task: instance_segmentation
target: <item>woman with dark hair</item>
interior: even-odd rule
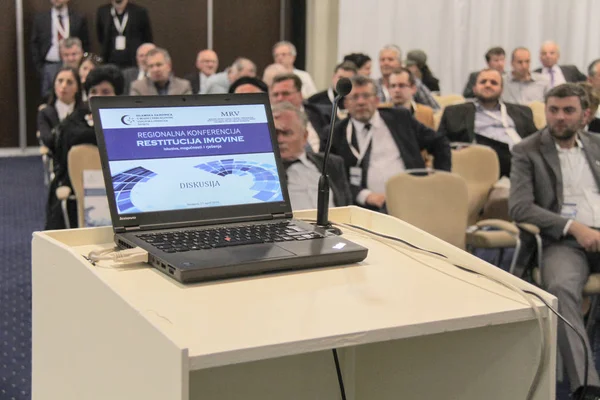
[[[363,53],[350,53],[352,54],[345,55],[343,61],[348,61],[352,62],[356,65],[358,74],[363,76],[370,77],[371,71],[372,62],[370,57]]]
[[[50,185],[46,216],[46,229],[64,229],[65,225],[60,204],[55,192],[58,187],[66,186],[72,189],[68,173],[68,153],[73,146],[81,144],[91,144],[96,145],[96,139],[91,112],[89,106],[85,105],[74,110],[72,114],[57,126],[56,133],[55,150],[53,154],[54,172],[55,176]],[[123,93],[125,83],[121,71],[115,65],[102,65],[92,70],[87,77],[84,87],[89,99],[95,96],[117,96]],[[77,227],[77,219],[76,202],[67,200],[67,207],[70,227]]]
[[[81,83],[78,73],[74,68],[68,67],[61,67],[55,76],[53,82],[53,89],[46,104],[40,107],[37,118],[37,125],[41,142],[53,152],[54,142],[52,130],[77,108],[81,106],[82,102],[81,95]]]
[[[90,71],[102,64],[102,58],[97,55],[93,53],[85,53],[79,65],[79,69],[78,70],[82,86],[85,83],[86,79]],[[83,91],[82,96],[83,101],[87,101],[87,94]]]
[[[407,58],[405,62],[407,68],[414,74],[416,78],[420,79],[427,88],[432,92],[440,92],[439,79],[434,76],[427,64],[427,56],[425,52],[421,50],[412,50],[407,53]]]

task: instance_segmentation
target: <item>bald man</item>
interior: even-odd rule
[[[215,74],[218,68],[219,61],[216,52],[210,49],[204,49],[197,54],[196,61],[196,71],[185,76],[186,80],[190,81],[192,88],[192,94],[205,94],[206,92],[208,78]]]
[[[147,71],[146,60],[146,56],[148,52],[157,47],[152,43],[144,43],[137,48],[136,53],[136,60],[137,66],[127,68],[122,71],[125,81],[125,88],[124,93],[128,94],[132,83],[137,80],[141,80],[145,78]]]
[[[588,78],[582,73],[578,69],[575,65],[557,65],[560,57],[560,48],[554,41],[545,41],[540,48],[540,60],[543,66],[542,68],[539,68],[534,71],[540,73],[546,77],[550,83],[550,87],[554,87],[567,82],[577,82],[584,81]]]

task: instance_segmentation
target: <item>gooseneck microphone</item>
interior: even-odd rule
[[[336,117],[337,115],[338,103],[341,99],[351,92],[352,88],[352,84],[350,80],[346,78],[340,78],[336,85],[337,96],[334,98],[330,123],[330,129],[328,134],[324,156],[321,176],[319,180],[318,187],[317,218],[317,226],[322,227],[329,228],[331,227],[328,220],[329,202],[329,194],[330,190],[329,179],[327,172],[328,160],[331,149],[333,133]]]

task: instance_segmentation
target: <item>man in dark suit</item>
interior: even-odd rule
[[[196,71],[183,77],[191,83],[193,94],[205,94],[207,89],[207,82],[209,78],[215,74],[218,68],[219,62],[216,52],[210,49],[206,49],[198,52],[196,59]]]
[[[526,106],[504,103],[500,100],[503,85],[500,73],[494,69],[485,69],[479,73],[476,84],[473,89],[476,97],[475,101],[447,107],[444,111],[438,131],[448,137],[451,142],[477,142],[491,147],[497,152],[500,162],[500,171],[502,176],[509,176],[511,159],[510,148],[523,138],[537,131],[534,124],[532,110]]]
[[[270,100],[272,104],[286,101],[290,103],[306,114],[309,121],[307,126],[308,134],[308,144],[314,153],[318,152],[320,147],[321,142],[326,133],[326,127],[328,122],[327,117],[328,110],[324,107],[303,101],[302,92],[302,82],[299,76],[292,73],[285,73],[274,77],[270,90]]]
[[[488,68],[498,70],[503,76],[504,72],[505,62],[505,50],[501,47],[493,47],[486,52],[485,57]],[[467,98],[471,98],[475,97],[473,92],[473,88],[476,83],[477,77],[480,71],[475,71],[470,74],[468,81],[464,89],[463,93],[463,97]]]
[[[136,60],[135,53],[140,44],[153,42],[153,39],[149,16],[146,9],[133,3],[128,0],[112,0],[111,3],[99,7],[96,16],[96,23],[97,37],[102,49],[101,54],[103,58],[107,63],[111,63],[123,68],[136,65]]]
[[[312,209],[317,208],[318,188],[319,179],[323,170],[323,154],[305,151],[308,134],[306,127],[308,122],[306,115],[289,102],[281,102],[274,105],[272,109],[279,147],[281,157],[286,170],[288,189],[293,210]],[[340,157],[331,154],[327,166],[327,173],[330,178],[330,207],[352,205],[352,198],[343,161]]]
[[[137,66],[127,68],[122,71],[125,81],[125,88],[124,93],[129,95],[131,84],[136,81],[144,79],[147,73],[146,58],[148,52],[157,47],[152,43],[144,43],[137,48],[136,53],[136,60]]]
[[[584,74],[580,72],[576,66],[572,65],[558,65],[560,54],[559,46],[554,41],[547,41],[542,44],[540,51],[540,60],[544,68],[539,68],[534,71],[540,73],[548,78],[551,88],[567,82],[577,82],[584,81],[588,78]]]
[[[331,109],[333,105],[333,101],[337,93],[335,90],[338,80],[343,77],[348,79],[351,78],[357,74],[357,68],[355,64],[349,61],[345,61],[335,66],[334,73],[332,80],[332,85],[326,90],[317,93],[310,97],[307,101],[309,103],[321,106],[325,109]],[[344,110],[344,105],[340,101],[339,109]]]
[[[547,127],[514,146],[509,205],[510,216],[516,221],[534,224],[540,228],[544,246],[541,270],[543,288],[558,298],[558,310],[576,329],[585,341],[590,368],[587,377],[590,386],[584,399],[598,399],[600,395],[600,384],[582,317],[582,290],[591,271],[598,272],[600,265],[600,219],[596,211],[600,205],[600,138],[581,129],[588,110],[587,97],[583,88],[568,82],[552,89],[547,94],[545,107]],[[577,334],[558,321],[558,345],[573,393],[572,398],[579,398],[585,376],[584,371],[586,353]]]
[[[434,168],[449,171],[451,167],[451,157],[448,139],[444,136],[418,122],[407,109],[377,108],[379,101],[375,82],[361,74],[352,78],[353,90],[345,99],[349,117],[335,125],[332,141],[332,152],[342,157],[349,173],[351,189],[355,203],[372,209],[383,210],[385,203],[385,184],[389,178],[405,170],[425,168],[425,163],[421,155],[421,150],[427,150],[434,158]]]
[[[59,51],[59,42],[63,39],[70,37],[76,37],[81,40],[83,48],[86,52],[89,48],[89,38],[86,18],[81,14],[75,12],[67,7],[69,0],[51,0],[52,7],[51,10],[39,13],[35,15],[32,27],[31,40],[31,50],[33,61],[42,81],[41,86],[41,92],[42,96],[46,96],[51,87],[54,76],[62,64]]]

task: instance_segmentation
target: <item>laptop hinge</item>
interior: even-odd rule
[[[272,218],[275,219],[287,219],[292,218],[293,214],[291,213],[274,213],[276,214],[272,214]]]
[[[140,226],[129,226],[131,227],[127,227],[121,228],[123,233],[124,232],[138,231],[140,230]]]

